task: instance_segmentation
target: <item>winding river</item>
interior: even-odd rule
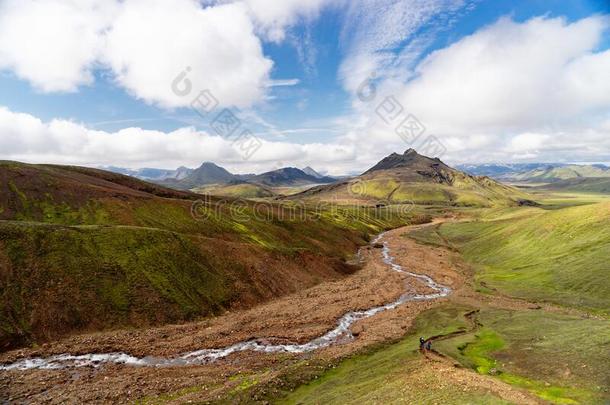
[[[0,370],[57,369],[80,367],[98,367],[104,364],[112,363],[133,366],[156,367],[198,365],[213,362],[237,352],[248,351],[254,351],[268,353],[303,353],[325,348],[338,342],[355,338],[350,329],[355,322],[395,308],[407,302],[415,301],[432,300],[447,296],[452,292],[449,287],[438,284],[428,276],[408,272],[394,262],[387,242],[383,242],[382,254],[384,263],[390,266],[392,270],[412,277],[422,282],[435,292],[428,294],[416,294],[408,291],[402,295],[395,301],[382,306],[374,307],[364,311],[351,311],[343,315],[339,320],[336,327],[323,335],[303,344],[283,344],[273,345],[261,343],[264,339],[258,339],[240,342],[227,347],[215,349],[204,349],[186,353],[174,358],[167,358],[150,356],[139,358],[122,352],[78,355],[63,354],[44,358],[33,358],[23,359],[13,363],[0,365]],[[372,243],[378,243],[383,240],[385,233],[381,233]]]

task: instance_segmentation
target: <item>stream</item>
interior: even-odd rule
[[[408,291],[399,297],[396,301],[380,306],[361,311],[350,311],[343,315],[339,320],[335,328],[320,336],[304,344],[263,344],[264,339],[256,339],[237,343],[223,348],[199,350],[185,353],[173,358],[167,358],[151,356],[139,358],[122,352],[78,355],[62,354],[44,358],[32,358],[24,359],[8,364],[0,364],[0,370],[61,369],[79,367],[98,367],[102,365],[111,363],[132,366],[155,367],[199,365],[216,361],[237,352],[250,351],[269,353],[304,353],[328,347],[336,343],[354,339],[350,328],[356,322],[373,316],[384,311],[391,310],[407,302],[415,301],[432,300],[448,296],[451,292],[450,288],[437,283],[428,276],[408,272],[393,261],[388,244],[384,241],[382,251],[383,261],[394,271],[406,274],[422,282],[435,292],[430,294],[418,294]],[[382,233],[372,243],[379,243],[386,234]]]

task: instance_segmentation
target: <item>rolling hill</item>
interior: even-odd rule
[[[608,313],[610,308],[610,285],[606,282],[608,266],[607,257],[610,250],[610,202],[601,203],[549,211],[533,208],[526,209],[507,216],[497,216],[490,213],[489,218],[469,223],[443,224],[438,232],[474,264],[477,271],[475,278],[483,288],[496,289],[505,294],[530,300],[555,302],[560,305],[577,307],[592,311]]]
[[[549,190],[585,193],[591,193],[610,194],[610,177],[606,178],[591,178],[586,177],[582,178],[578,178],[568,179],[551,183],[544,186],[538,187]]]
[[[532,204],[527,194],[486,177],[478,177],[465,174],[448,166],[438,159],[434,159],[419,155],[414,149],[409,149],[402,155],[394,153],[385,158],[373,167],[361,175],[349,180],[325,186],[316,187],[291,197],[291,198],[314,199],[325,201],[351,202],[381,204],[390,204],[411,203],[432,205],[436,204],[458,206],[483,206]]]
[[[502,176],[507,180],[540,183],[548,183],[579,178],[606,178],[610,177],[610,168],[598,165],[579,165],[555,166],[549,166],[529,171]]]
[[[199,187],[192,190],[198,193],[207,194],[222,197],[229,197],[247,199],[255,199],[275,197],[277,194],[269,188],[256,184],[244,182],[235,182],[235,183],[223,185],[216,185]]]
[[[328,280],[340,278],[355,269],[345,262],[372,233],[408,222],[414,214],[388,217],[354,216],[348,209],[328,215],[320,211],[314,216],[291,215],[296,208],[275,204],[265,204],[268,216],[252,203],[240,201],[239,206],[213,198],[199,203],[200,195],[166,188],[123,175],[87,168],[0,162],[0,323],[0,350],[53,339],[72,332],[101,330],[131,326],[137,327],[183,321],[218,313],[228,308],[242,308]]]

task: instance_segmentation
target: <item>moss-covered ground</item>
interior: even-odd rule
[[[445,247],[461,253],[473,265],[479,291],[492,295],[499,293],[538,302],[547,301],[567,308],[579,308],[583,315],[571,315],[539,309],[494,309],[482,304],[477,315],[478,327],[467,332],[435,343],[436,350],[476,373],[493,377],[518,389],[525,390],[545,401],[558,404],[597,404],[610,402],[610,325],[608,318],[610,307],[610,286],[607,282],[610,245],[610,205],[605,198],[593,198],[587,195],[576,195],[571,198],[555,195],[543,200],[543,207],[513,207],[470,210],[459,215],[467,214],[471,220],[424,228],[407,235],[425,244]],[[422,389],[416,382],[421,375],[414,372],[421,363],[421,357],[416,352],[418,335],[430,336],[468,328],[462,317],[465,311],[451,303],[420,315],[412,330],[403,341],[353,357],[286,396],[281,403],[503,403],[500,399],[488,393],[465,392],[443,376],[426,376],[432,381],[439,381],[432,393]]]

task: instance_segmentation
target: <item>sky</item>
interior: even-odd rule
[[[122,0],[0,0],[0,159],[39,163],[174,169],[180,166],[195,167],[210,160],[236,173],[261,172],[287,166],[311,166],[321,172],[335,175],[361,172],[392,152],[402,153],[409,147],[452,164],[502,162],[610,162],[610,0]]]

